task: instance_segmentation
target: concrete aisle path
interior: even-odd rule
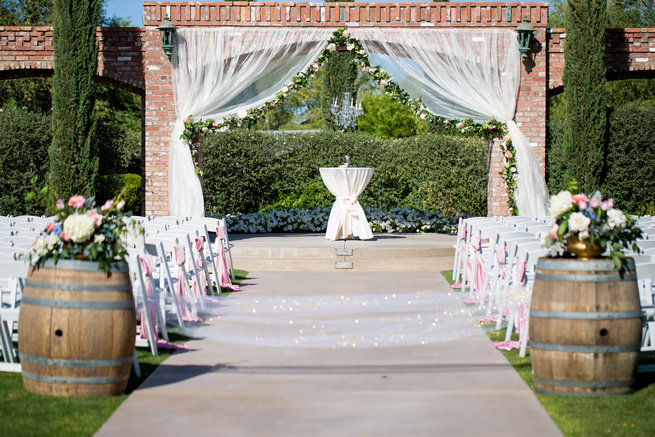
[[[125,401],[96,436],[125,436],[140,433],[163,436],[283,436],[287,437],[436,436],[557,436],[562,435],[533,394],[499,352],[495,350],[482,330],[471,323],[458,293],[452,292],[439,272],[260,272],[252,272],[241,290],[224,300],[225,313],[202,332],[208,337],[188,342],[189,351],[175,354],[165,361],[149,379]],[[396,343],[373,347],[346,346],[300,347],[290,344],[270,347],[229,335],[237,325],[248,332],[260,329],[262,338],[292,338],[300,322],[307,323],[311,316],[328,325],[326,334],[342,328],[347,317],[359,317],[370,325],[361,335],[376,336],[374,323],[380,323],[373,313],[340,315],[303,314],[294,326],[284,327],[285,313],[259,325],[246,316],[251,309],[241,306],[231,313],[232,304],[275,300],[276,296],[292,299],[312,296],[324,299],[350,297],[361,306],[363,297],[404,296],[412,293],[436,315],[448,313],[449,323],[426,331],[425,338],[413,334]],[[406,309],[399,308],[391,317],[416,317],[410,308],[416,302],[410,301]]]

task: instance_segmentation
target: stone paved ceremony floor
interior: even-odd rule
[[[527,385],[523,382],[474,321],[460,294],[451,290],[439,271],[399,272],[343,271],[321,272],[252,270],[240,291],[220,300],[215,306],[215,317],[187,343],[189,350],[172,355],[138,389],[134,391],[96,435],[101,436],[125,436],[141,433],[164,436],[328,436],[332,437],[349,436],[557,436],[562,435]]]

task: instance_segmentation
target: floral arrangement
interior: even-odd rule
[[[601,251],[605,249],[609,250],[609,256],[618,270],[623,270],[625,266],[625,255],[621,249],[629,248],[638,253],[639,249],[635,241],[642,236],[641,229],[636,226],[634,220],[624,214],[621,210],[614,208],[614,202],[613,198],[603,199],[599,191],[590,196],[582,193],[572,194],[577,191],[577,183],[573,180],[570,191],[562,191],[550,197],[549,208],[550,212],[556,221],[550,233],[545,237],[544,246],[550,247],[552,256],[571,256],[571,250],[569,245],[575,238],[587,246],[596,246]]]
[[[515,192],[517,187],[518,175],[516,159],[516,152],[509,134],[505,134],[502,138],[502,142],[500,144],[500,148],[503,155],[503,169],[499,172],[506,185],[506,190],[508,197],[508,209],[511,215],[518,215],[519,211],[516,202]]]
[[[331,208],[321,208],[310,211],[294,209],[286,211],[274,210],[270,212],[259,212],[246,214],[226,215],[227,225],[231,232],[240,233],[300,232],[324,232],[327,226]],[[445,216],[438,212],[424,212],[415,210],[411,208],[395,208],[389,211],[368,207],[364,207],[372,231],[389,233],[400,232],[404,233],[413,232],[436,232],[455,233],[457,229],[458,217]]]
[[[98,210],[95,206],[95,201],[93,197],[86,199],[82,196],[76,195],[70,198],[67,203],[60,199],[56,203],[56,214],[53,222],[49,223],[41,234],[34,240],[31,250],[26,254],[30,265],[41,266],[51,258],[55,264],[61,259],[82,259],[98,262],[101,269],[108,273],[112,262],[126,259],[126,241],[129,227],[131,233],[144,233],[136,222],[128,220],[123,208],[125,204],[124,200],[115,201],[110,199]]]

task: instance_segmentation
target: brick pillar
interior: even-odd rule
[[[521,80],[515,117],[517,123],[530,142],[543,174],[545,174],[545,153],[546,147],[547,73],[546,27],[545,22],[539,27],[532,23],[535,28],[535,37],[531,46],[531,52],[528,58],[521,63]],[[505,184],[498,172],[502,169],[503,161],[498,142],[494,142],[491,148],[489,161],[488,216],[508,216],[507,199]]]
[[[160,216],[169,214],[168,191],[168,177],[169,143],[175,119],[175,113],[174,100],[170,61],[164,53],[162,47],[160,31],[154,26],[147,26],[145,32],[144,52],[145,64],[145,145],[143,157],[145,165],[145,183],[144,187],[145,205],[144,214]]]

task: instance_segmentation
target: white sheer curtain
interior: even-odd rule
[[[222,27],[205,29],[178,29],[176,36],[176,44],[172,59],[176,117],[170,144],[169,177],[169,202],[171,215],[196,217],[205,215],[201,184],[195,173],[191,154],[187,143],[179,138],[184,129],[183,120],[191,114],[195,122],[208,118],[219,120],[244,110],[261,106],[265,102],[273,99],[276,93],[291,81],[296,73],[306,70],[320,54],[332,34],[333,29],[279,28],[263,28],[251,29]]]
[[[369,53],[371,64],[379,65],[392,75],[393,79],[412,96],[421,96],[426,107],[434,114],[450,118],[471,119],[480,122],[493,118],[507,124],[516,150],[517,168],[519,175],[516,193],[517,206],[521,215],[548,216],[547,203],[548,194],[544,178],[528,140],[513,120],[520,83],[521,68],[516,36],[514,31],[503,29],[359,29],[350,29],[352,37],[359,40]]]

